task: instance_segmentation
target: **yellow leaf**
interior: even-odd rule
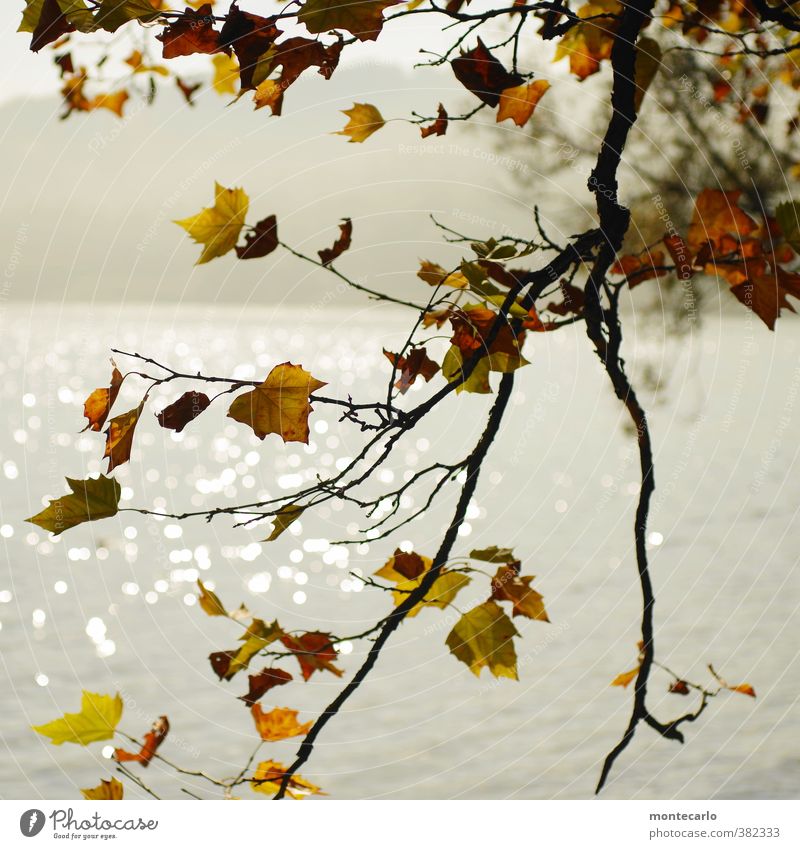
[[[495,602],[490,600],[472,609],[461,617],[446,639],[446,643],[453,655],[467,665],[476,676],[480,675],[483,667],[487,667],[495,677],[506,677],[517,680],[517,659],[512,637],[519,635],[510,619]]]
[[[246,192],[241,188],[228,189],[215,182],[215,203],[213,207],[203,209],[199,214],[174,222],[186,230],[194,241],[205,246],[196,265],[206,263],[215,258],[222,256],[234,248],[244,225],[249,206],[249,198]]]
[[[470,393],[487,394],[492,392],[489,382],[489,375],[490,367],[489,357],[484,356],[475,365],[468,378],[460,383],[456,388],[457,394],[465,391]],[[461,380],[463,357],[460,350],[457,346],[453,345],[447,351],[441,366],[442,374],[449,383]]]
[[[372,105],[355,103],[351,109],[341,111],[350,119],[344,128],[334,134],[349,136],[349,143],[362,143],[375,132],[383,127],[385,122],[377,108]]]
[[[518,127],[524,126],[533,114],[540,99],[550,87],[550,82],[539,80],[531,83],[505,89],[501,91],[496,123],[511,118]]]
[[[56,535],[81,523],[111,517],[117,514],[121,490],[120,484],[113,479],[101,475],[96,479],[78,480],[67,478],[67,482],[72,492],[59,498],[51,500],[47,508],[26,520]]]
[[[392,592],[395,608],[403,603],[411,592],[417,588],[434,563],[431,559],[413,552],[406,553],[399,550],[374,574],[395,584],[396,588]],[[427,592],[424,599],[417,604],[408,612],[407,617],[414,617],[424,608],[430,606],[444,608],[451,604],[459,592],[470,583],[470,578],[462,573],[443,570]]]
[[[111,739],[121,718],[123,707],[122,700],[118,692],[114,697],[82,691],[81,711],[77,713],[65,713],[63,717],[40,726],[31,726],[37,733],[50,738],[53,745],[60,745],[66,742],[75,743],[85,746],[92,742]]]
[[[213,73],[212,82],[212,86],[217,93],[221,95],[236,95],[238,89],[239,79],[239,65],[236,59],[224,53],[220,53],[212,56]]]
[[[309,722],[301,725],[297,720],[298,712],[287,708],[275,708],[268,713],[263,712],[260,703],[252,705],[251,711],[258,733],[264,741],[273,742],[307,734],[313,723]]]
[[[270,542],[277,539],[301,516],[306,507],[292,504],[283,506],[279,509],[273,518],[273,526],[272,531],[265,541]]]
[[[279,114],[283,96],[284,89],[278,81],[270,79],[266,79],[259,84],[255,89],[253,95],[256,110],[269,106],[273,115]]]
[[[253,777],[250,781],[251,787],[254,791],[270,796],[274,796],[280,788],[282,780],[286,772],[286,768],[280,763],[269,760],[260,763],[256,769]],[[325,795],[317,786],[297,775],[293,775],[288,784],[286,794],[291,799],[302,799],[310,795]]]
[[[160,18],[161,12],[155,9],[150,0],[101,0],[99,10],[95,17],[95,24],[100,28],[113,33],[129,22],[135,20],[145,24]]]
[[[106,434],[106,444],[104,458],[108,458],[108,472],[116,467],[129,461],[130,457],[135,429],[145,404],[144,399],[139,406],[110,420]]]
[[[753,698],[756,698],[756,693],[754,689],[751,685],[747,683],[743,683],[735,686],[730,687],[730,691],[747,695]]]
[[[611,686],[619,686],[625,688],[637,677],[640,667],[638,666],[626,672],[620,674],[611,682]]]
[[[319,34],[334,29],[342,29],[351,33],[361,41],[376,40],[383,26],[383,10],[401,0],[306,0],[298,13],[298,20],[302,22],[310,33]]]
[[[294,441],[307,443],[309,434],[308,419],[312,409],[309,399],[311,394],[327,384],[318,380],[300,366],[286,362],[273,368],[264,382],[252,390],[237,397],[230,406],[228,416],[239,422],[250,426],[260,439],[271,433],[278,434],[286,442]]]
[[[228,616],[228,612],[219,598],[214,592],[206,588],[202,581],[198,578],[197,584],[201,592],[198,601],[201,608],[208,616]]]
[[[122,783],[113,777],[109,780],[101,779],[100,784],[94,788],[81,789],[82,796],[88,800],[122,800],[124,795],[124,791]]]
[[[460,271],[449,273],[441,266],[428,260],[420,260],[420,268],[416,275],[429,285],[434,286],[441,284],[457,288],[466,288],[468,285],[468,281]]]

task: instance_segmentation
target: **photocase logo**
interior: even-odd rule
[[[38,809],[29,809],[22,814],[20,818],[20,830],[22,834],[28,837],[32,837],[38,835],[44,827],[46,819],[44,813]]]

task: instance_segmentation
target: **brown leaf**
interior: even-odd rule
[[[219,44],[223,50],[233,49],[240,66],[240,81],[242,90],[253,89],[269,75],[269,61],[264,62],[264,57],[281,33],[275,25],[275,17],[266,18],[247,12],[242,12],[235,2],[231,5],[220,33]]]
[[[88,423],[83,430],[100,431],[104,425],[108,415],[117,397],[119,390],[124,379],[113,360],[111,360],[113,368],[109,388],[96,388],[86,400],[84,406],[84,416],[88,419]]]
[[[176,77],[175,80],[176,84],[187,103],[191,106],[195,106],[193,99],[194,93],[202,87],[200,83],[190,84],[185,83],[180,77]]]
[[[491,600],[512,602],[512,616],[520,615],[531,619],[546,622],[550,622],[543,603],[543,597],[529,586],[535,576],[522,576],[518,573],[521,565],[517,562],[500,566],[492,580]]]
[[[75,27],[69,21],[56,0],[44,0],[39,18],[33,30],[30,51],[37,52],[43,47],[50,43],[58,40],[61,36],[74,31]]]
[[[351,246],[352,234],[352,222],[350,218],[345,218],[340,225],[340,235],[331,248],[318,251],[321,263],[324,265],[328,265],[335,260]]]
[[[315,671],[328,670],[338,677],[344,674],[342,670],[333,665],[332,661],[337,658],[337,651],[331,643],[332,638],[331,634],[320,632],[308,632],[299,636],[285,635],[281,637],[281,641],[287,649],[293,653],[299,662],[304,680],[308,680]]]
[[[476,47],[453,59],[451,63],[452,70],[461,84],[482,101],[492,107],[497,106],[500,100],[500,95],[504,90],[518,86],[523,82],[523,78],[517,74],[510,72],[491,54],[479,37]]]
[[[134,432],[145,403],[144,399],[139,406],[110,420],[106,434],[106,447],[103,457],[108,459],[108,472],[129,461],[133,442]]]
[[[159,424],[164,428],[180,432],[192,421],[205,411],[211,402],[206,394],[191,390],[185,393],[178,399],[156,415]]]
[[[293,676],[284,670],[279,668],[264,668],[261,672],[248,676],[249,688],[248,693],[239,697],[247,705],[251,707],[256,702],[267,692],[272,688],[286,684],[293,680]]]
[[[439,372],[440,366],[428,357],[425,347],[416,347],[405,357],[401,357],[397,354],[389,352],[384,349],[383,353],[401,375],[394,385],[401,394],[405,394],[415,381],[417,377],[421,376],[428,382]]]
[[[448,125],[448,115],[441,102],[438,107],[438,116],[430,125],[420,127],[421,137],[426,138],[432,135],[441,136],[445,135]]]
[[[276,215],[271,215],[256,224],[245,236],[245,246],[236,246],[236,254],[239,259],[251,259],[264,257],[273,252],[279,246]]]
[[[649,279],[664,276],[668,272],[663,268],[664,262],[664,253],[660,251],[645,251],[638,255],[628,255],[620,257],[610,269],[610,273],[627,277],[628,285],[632,288]]]
[[[686,682],[680,679],[678,679],[670,684],[668,691],[670,693],[684,695],[688,695],[690,691],[688,686]]]
[[[163,44],[162,57],[168,59],[200,53],[205,54],[212,54],[221,51],[220,42],[220,34],[213,26],[214,21],[211,4],[206,3],[196,10],[186,7],[182,18],[174,20],[155,38]]]
[[[125,762],[132,761],[140,763],[143,767],[147,767],[161,744],[169,732],[169,722],[166,716],[162,716],[154,722],[151,730],[145,736],[140,752],[132,753],[119,748],[114,750],[114,758],[119,762]]]

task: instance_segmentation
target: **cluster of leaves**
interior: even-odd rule
[[[667,233],[662,240],[663,250],[653,245],[640,254],[620,256],[611,273],[623,276],[631,289],[645,281],[674,271],[682,281],[689,279],[698,272],[724,280],[737,300],[754,312],[772,331],[782,309],[795,310],[787,296],[800,299],[800,273],[790,267],[797,268],[800,255],[800,204],[789,201],[778,206],[774,217],[762,216],[760,223],[739,206],[741,192],[704,189],[697,198],[686,238],[677,233]]]

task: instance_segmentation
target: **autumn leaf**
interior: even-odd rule
[[[400,2],[400,0],[306,0],[298,14],[298,20],[305,25],[309,32],[315,34],[323,33],[336,28],[349,32],[361,41],[376,40],[383,26],[383,11],[388,7]]]
[[[253,706],[263,695],[274,687],[286,684],[293,680],[293,676],[288,672],[279,668],[264,668],[261,672],[248,676],[249,686],[248,694],[238,697],[249,706]]]
[[[253,99],[255,106],[255,111],[269,106],[273,115],[281,115],[284,92],[283,88],[278,81],[271,79],[266,79],[259,84],[254,90]],[[241,249],[237,248],[237,252]]]
[[[164,428],[180,432],[192,421],[208,408],[211,402],[208,396],[201,392],[190,390],[185,393],[177,400],[163,409],[156,417],[160,425]]]
[[[505,89],[500,93],[499,106],[496,118],[497,123],[510,118],[519,127],[523,127],[532,116],[539,101],[550,87],[550,82],[541,80]]]
[[[283,632],[277,621],[269,624],[259,619],[253,619],[252,623],[240,638],[243,645],[237,649],[213,653],[208,657],[213,670],[220,679],[230,680],[238,672],[246,668],[251,660],[255,656],[267,646],[281,637]]]
[[[338,677],[342,677],[343,671],[333,665],[332,661],[336,659],[338,653],[332,643],[333,638],[331,634],[320,632],[307,632],[298,636],[284,634],[281,638],[281,642],[298,660],[304,680],[308,680],[314,672],[326,670]]]
[[[455,288],[465,288],[469,285],[468,281],[460,271],[448,272],[439,264],[426,260],[420,260],[420,268],[417,273],[417,277],[432,286],[445,285]]]
[[[56,535],[60,535],[63,531],[85,522],[111,517],[117,514],[121,490],[121,486],[116,480],[101,475],[97,478],[90,478],[86,480],[66,479],[72,492],[51,501],[46,509],[26,520]]]
[[[221,95],[235,95],[238,89],[239,75],[239,64],[235,59],[223,53],[212,56],[213,75],[212,80],[212,86],[217,93]]]
[[[464,356],[457,346],[453,345],[448,349],[443,360],[441,368],[443,377],[450,383],[458,382],[456,389],[457,393],[465,392],[479,394],[488,394],[492,392],[489,380],[490,369],[488,356],[481,357],[472,367],[469,376],[465,378],[464,364],[472,358]]]
[[[205,54],[212,54],[221,50],[220,43],[220,33],[213,27],[212,4],[206,3],[195,11],[190,8],[186,8],[183,17],[173,21],[155,38],[163,44],[162,54],[163,58],[168,59],[200,53]]]
[[[425,347],[416,347],[406,356],[402,357],[397,354],[389,352],[384,349],[383,353],[392,364],[396,370],[400,372],[400,376],[394,385],[401,394],[405,394],[414,383],[417,377],[423,377],[427,383],[439,372],[440,366],[428,357]]]
[[[250,782],[251,788],[255,791],[266,795],[273,796],[279,791],[287,771],[285,766],[277,762],[269,760],[259,763]],[[300,775],[294,774],[287,784],[286,795],[293,799],[302,799],[310,795],[326,795],[315,785],[305,780]]]
[[[245,236],[245,246],[236,246],[236,254],[239,259],[252,259],[264,257],[273,252],[278,246],[277,220],[275,215],[271,215],[256,224]]]
[[[192,84],[185,83],[180,77],[175,77],[175,81],[176,85],[189,106],[194,106],[193,96],[197,90],[198,90],[202,87],[200,83]]]
[[[239,9],[238,5],[234,2],[227,13],[225,22],[220,32],[219,43],[221,49],[226,50],[232,49],[236,55],[239,64],[240,82],[242,91],[254,88],[268,76],[270,69],[270,50],[281,33],[275,25],[275,17],[265,18]]]
[[[116,32],[119,28],[130,22],[135,20],[141,23],[149,23],[155,21],[161,16],[161,12],[155,9],[150,0],[100,0],[100,6],[95,16],[95,26],[112,33]]]
[[[565,280],[561,280],[559,284],[559,288],[562,298],[562,302],[551,302],[546,306],[547,311],[563,316],[570,314],[578,314],[583,310],[585,297],[582,289],[573,285]]]
[[[618,675],[612,681],[610,686],[617,686],[625,688],[633,681],[635,680],[639,672],[640,667],[638,665],[634,668]]]
[[[217,595],[206,587],[199,578],[197,584],[200,591],[198,598],[198,602],[202,610],[210,616],[228,616],[227,610]]]
[[[378,108],[370,104],[360,103],[355,103],[351,109],[341,110],[349,119],[343,130],[333,133],[335,134],[348,136],[348,143],[362,143],[374,133],[382,128],[386,124]]]
[[[273,527],[271,533],[265,540],[265,542],[275,541],[301,516],[305,509],[304,506],[289,504],[280,508],[275,514],[273,518]]]
[[[577,13],[580,18],[597,18],[597,20],[587,20],[569,29],[559,42],[554,55],[554,62],[569,56],[570,70],[581,81],[600,70],[601,62],[610,57],[615,38],[617,22],[612,16],[617,15],[622,11],[622,5],[616,0],[596,0],[579,8]]]
[[[318,251],[320,262],[324,265],[329,265],[350,248],[352,239],[352,222],[350,218],[345,218],[340,225],[340,235],[334,243],[332,247]]]
[[[491,589],[491,598],[497,601],[508,601],[512,603],[512,616],[521,615],[533,620],[550,622],[543,603],[543,597],[530,586],[534,576],[523,576],[519,574],[520,569],[519,562],[500,566],[492,580]]]
[[[513,549],[495,546],[491,546],[484,549],[475,549],[470,552],[469,557],[483,562],[507,564],[511,564],[518,561],[514,554]]]
[[[97,432],[101,430],[116,399],[124,379],[113,360],[111,360],[113,368],[109,386],[95,389],[84,402],[84,415],[88,422],[83,431],[90,429]]]
[[[394,554],[374,575],[396,584],[392,592],[395,608],[403,603],[411,592],[417,589],[427,573],[433,565],[432,560],[415,552],[404,552],[397,548]],[[460,591],[470,583],[470,578],[462,573],[443,569],[426,593],[425,597],[405,614],[409,618],[415,617],[420,611],[429,606],[443,609],[453,602]]]
[[[522,85],[523,80],[518,74],[507,71],[500,61],[495,58],[478,37],[476,48],[463,52],[451,62],[452,70],[460,83],[483,102],[492,107],[498,106],[502,91]]]
[[[109,780],[101,779],[98,787],[81,789],[81,793],[86,800],[122,800],[124,796],[124,789],[122,783],[113,777]]]
[[[437,118],[429,125],[420,127],[421,137],[426,138],[432,135],[441,136],[445,135],[448,127],[448,114],[440,102],[437,112]]]
[[[50,738],[53,745],[60,745],[67,742],[85,746],[90,743],[112,738],[122,715],[123,703],[118,692],[115,696],[103,695],[82,691],[81,708],[80,713],[65,713],[63,717],[39,726],[32,726],[33,730],[42,735]]]
[[[756,693],[753,687],[750,684],[745,683],[729,687],[732,692],[735,692],[749,696],[756,699]]]
[[[651,251],[645,250],[641,254],[621,256],[610,269],[610,273],[625,276],[631,289],[645,280],[665,275],[667,271],[664,267],[664,252],[656,250]]]
[[[114,749],[114,759],[119,762],[139,762],[143,767],[147,767],[161,744],[169,732],[170,725],[166,716],[161,716],[154,722],[150,731],[145,735],[143,743],[139,752],[132,753],[120,748]]]
[[[732,233],[740,240],[757,230],[757,223],[738,206],[741,191],[722,191],[711,189],[703,189],[696,199],[692,220],[688,232],[687,243],[692,254],[696,255],[704,244],[710,243],[713,248],[718,248],[725,237]]]
[[[677,679],[670,684],[668,688],[668,693],[683,695],[688,695],[690,691],[686,681],[679,679]]]
[[[800,202],[792,201],[788,201],[777,205],[775,215],[779,229],[785,240],[796,252],[800,253]]]
[[[453,655],[468,666],[475,675],[479,677],[483,668],[487,667],[495,677],[506,677],[517,680],[517,659],[512,639],[519,635],[511,620],[494,601],[487,601],[462,615],[446,639],[446,643]]]
[[[196,264],[204,264],[215,258],[220,257],[235,248],[249,208],[249,198],[245,191],[239,188],[228,189],[215,182],[215,202],[213,207],[204,209],[198,214],[174,222],[184,229],[196,243],[203,244],[204,248]]]
[[[268,713],[264,713],[260,704],[253,704],[251,710],[257,730],[262,740],[269,742],[273,742],[307,734],[313,725],[311,721],[302,725],[297,721],[298,711],[287,708],[275,708]]]
[[[26,6],[18,31],[31,33],[32,37],[30,48],[35,53],[48,44],[56,41],[64,35],[79,29],[86,32],[94,27],[94,18],[83,0],[26,0]]]
[[[639,113],[645,95],[661,66],[662,60],[662,49],[658,42],[648,37],[641,37],[636,44],[637,51],[635,63],[635,82],[636,88],[634,96],[634,105],[636,113]]]
[[[106,445],[103,457],[108,459],[108,472],[129,461],[132,448],[134,433],[146,400],[143,400],[139,406],[110,420],[106,432]]]
[[[264,382],[251,391],[237,397],[230,406],[228,416],[239,422],[250,426],[259,439],[264,439],[267,434],[276,433],[286,442],[294,441],[308,443],[309,432],[308,419],[312,409],[309,399],[312,393],[326,385],[299,366],[287,362],[274,367]]]
[[[688,246],[682,237],[676,233],[666,234],[662,240],[673,262],[678,279],[684,281],[690,279],[694,276],[694,270],[691,263],[692,258]]]

